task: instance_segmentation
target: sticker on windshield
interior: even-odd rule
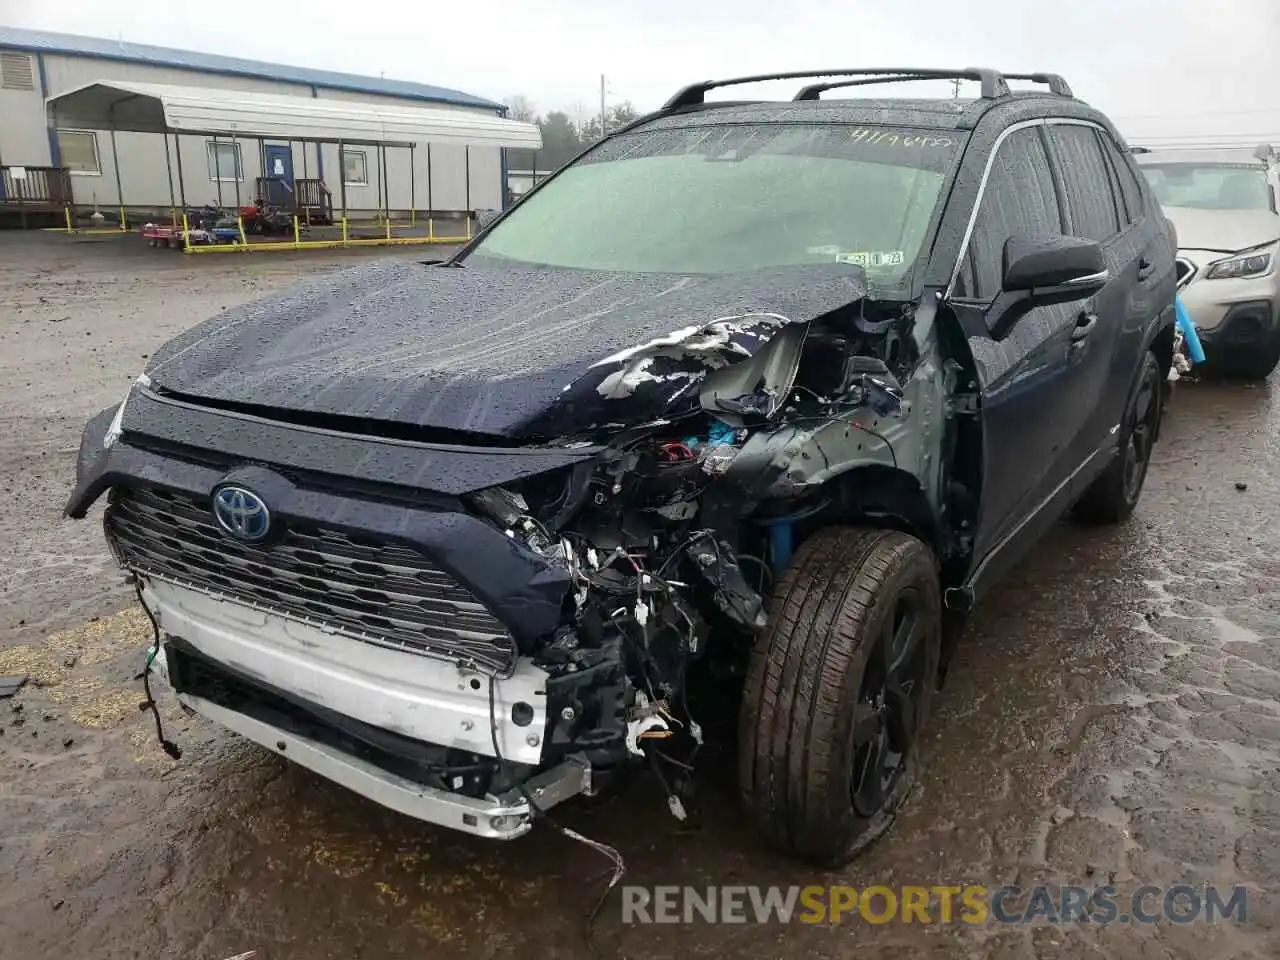
[[[900,250],[892,251],[839,251],[834,254],[837,262],[853,264],[864,267],[877,267],[898,266],[905,263],[905,252]]]
[[[850,132],[850,140],[868,145],[877,144],[907,148],[917,147],[939,149],[951,148],[956,145],[956,139],[943,135],[933,135],[917,133],[900,132],[879,128],[857,127]]]

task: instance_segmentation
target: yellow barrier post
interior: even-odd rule
[[[416,226],[416,208],[411,209],[411,214],[410,223],[411,227]]]
[[[184,212],[182,219],[183,235],[183,247],[184,253],[190,253],[191,249],[189,225],[189,219],[188,214]]]
[[[294,245],[294,250],[299,249],[298,245],[300,241],[299,230],[299,222],[298,217],[294,214],[293,221]]]
[[[429,216],[428,221],[428,238],[430,241],[434,241],[434,224],[433,217]]]
[[[119,208],[119,228],[120,232],[127,232],[127,226],[125,208],[121,205]]]
[[[389,217],[386,220],[386,232],[385,234],[388,241],[391,239],[391,221]]]
[[[466,240],[469,241],[472,239],[472,229],[473,217],[468,214],[467,221]]]
[[[344,248],[348,245],[348,222],[346,216],[343,216],[341,223],[342,223],[342,244]]]
[[[242,216],[238,215],[237,218],[237,224],[240,243],[244,252],[247,252],[247,238],[244,229]]]
[[[66,226],[66,230],[68,234],[74,233],[73,223],[71,215],[70,206],[64,206],[64,210]]]

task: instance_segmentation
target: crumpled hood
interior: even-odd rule
[[[1266,244],[1280,239],[1280,216],[1265,210],[1209,210],[1195,208],[1166,206],[1163,212],[1175,226],[1179,249],[1217,251],[1231,253]]]
[[[548,437],[658,417],[675,401],[688,398],[701,373],[750,357],[782,327],[808,321],[864,297],[866,277],[859,268],[840,264],[786,268],[722,277],[607,273],[540,267],[496,265],[471,258],[461,269],[389,259],[328,275],[224,313],[185,332],[158,351],[147,371],[156,387],[175,394],[222,403],[512,437]]]

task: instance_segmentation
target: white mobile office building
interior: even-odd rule
[[[504,105],[448,88],[122,42],[0,26],[0,211],[17,199],[42,167],[65,171],[74,204],[161,211],[171,207],[170,186],[181,166],[184,199],[189,206],[252,204],[257,178],[278,175],[322,182],[337,203],[342,195],[352,217],[382,209],[445,213],[501,208],[505,192],[505,146],[528,146],[528,126],[504,120]],[[233,140],[224,129],[227,109],[220,120],[182,124],[114,123],[114,116],[129,117],[131,92],[158,94],[165,87],[167,99],[152,98],[171,115],[177,100],[234,103],[241,114],[293,103],[300,125],[312,118],[315,136],[306,143],[297,124],[274,135],[271,128],[245,129]],[[111,131],[99,104],[111,104]],[[415,142],[413,151],[392,144]]]

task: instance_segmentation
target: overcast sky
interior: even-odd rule
[[[1108,111],[1130,139],[1187,135],[1280,141],[1280,0],[1073,0],[1053,4],[1031,0],[523,0],[384,2],[380,0],[226,0],[198,4],[185,0],[0,0],[0,23],[78,33],[444,85],[499,100],[523,93],[540,109],[599,110],[599,74],[607,74],[610,101],[629,99],[639,108],[654,107],[684,82],[711,77],[817,67],[991,65],[1011,71],[1048,70],[1065,74],[1079,95]],[[758,88],[761,95],[785,95],[795,84],[782,89]]]

